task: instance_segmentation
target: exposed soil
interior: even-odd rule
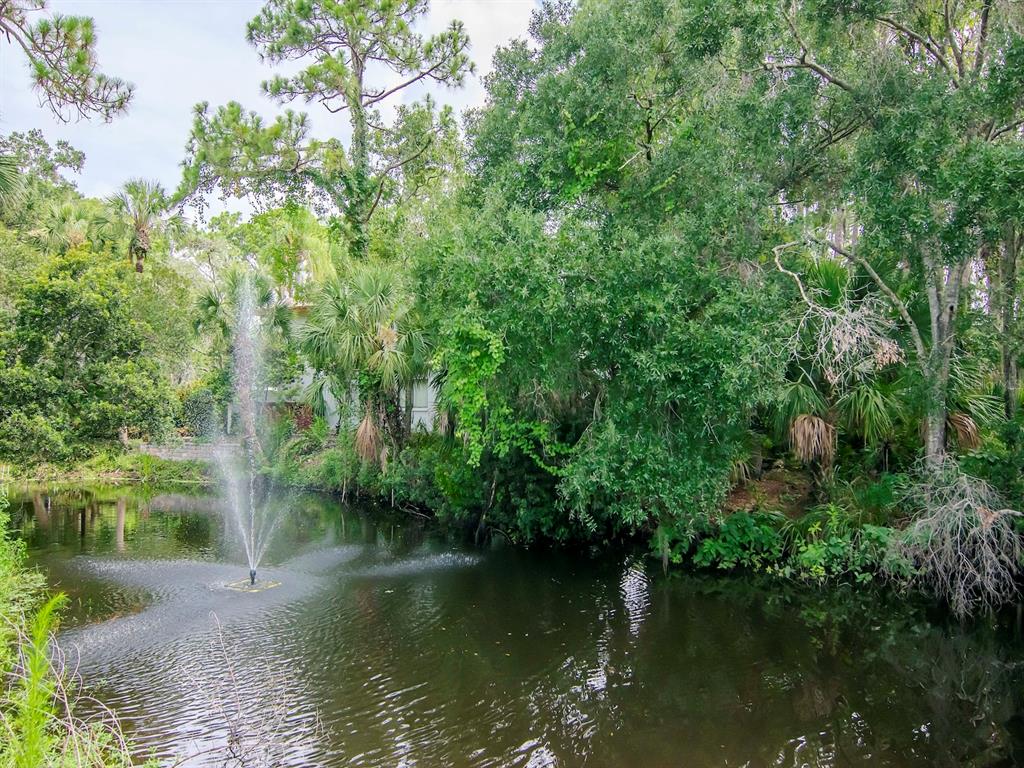
[[[733,488],[723,504],[723,511],[727,513],[742,511],[779,511],[792,518],[800,517],[812,503],[812,482],[809,474],[802,471],[795,471],[784,468],[774,468],[764,473],[760,478],[750,480]]]

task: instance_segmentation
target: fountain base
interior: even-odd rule
[[[241,592],[252,593],[257,593],[280,586],[281,582],[273,581],[261,581],[258,583],[253,583],[248,579],[244,579],[236,582],[230,582],[224,585],[228,589]]]

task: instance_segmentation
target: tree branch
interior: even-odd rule
[[[938,63],[954,78],[954,83],[959,84],[955,74],[948,62],[935,45],[930,41],[897,20],[890,17],[880,16],[876,20],[902,33],[915,42],[922,46],[933,58]]]
[[[845,249],[826,239],[811,237],[810,241],[827,247],[837,254],[865,269],[871,278],[897,311],[908,327],[917,353],[920,365],[925,366],[928,358],[924,341],[910,314],[907,306],[889,286],[865,258]]]
[[[946,36],[950,44],[954,59],[956,63],[958,75],[962,79],[964,75],[964,66],[962,52],[956,41],[955,31],[953,27],[949,4],[949,0],[944,0],[943,7]]]
[[[803,241],[793,241],[776,246],[772,249],[775,265],[780,272],[789,276],[794,280],[802,297],[804,302],[809,306],[813,306],[813,303],[808,295],[798,274],[784,267],[781,262],[780,257],[781,252],[795,246],[803,244]]]
[[[997,129],[990,133],[989,140],[993,140],[1024,125],[1024,119],[1020,119],[998,129]]]
[[[437,62],[437,63],[428,69],[420,71],[416,75],[401,83],[389,89],[380,91],[373,94],[366,94],[368,97],[364,103],[365,108],[371,106],[387,98],[397,92],[411,85],[425,77],[432,76],[433,72],[440,68],[448,59]]]
[[[380,201],[382,194],[384,185],[390,173],[401,168],[405,165],[423,155],[433,142],[433,137],[429,135],[423,146],[411,155],[397,162],[390,165],[381,172],[381,179],[376,192],[374,200],[364,220],[369,221]]]
[[[981,15],[978,44],[977,44],[973,69],[975,74],[979,72],[984,64],[985,52],[987,40],[991,7],[992,3],[991,0],[985,0]]]

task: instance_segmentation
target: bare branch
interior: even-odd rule
[[[869,275],[900,315],[910,331],[920,365],[924,366],[928,358],[926,346],[919,330],[913,320],[906,305],[888,285],[866,259],[843,248],[828,240],[816,238],[811,238],[812,241],[829,248],[836,253],[864,268]]]
[[[843,387],[866,374],[903,359],[902,351],[892,338],[894,325],[878,299],[872,296],[861,300],[855,300],[844,294],[838,302],[828,305],[814,299],[797,274],[783,267],[780,258],[781,251],[804,243],[797,241],[776,246],[773,250],[775,263],[779,271],[791,277],[796,284],[807,308],[792,339],[793,349],[799,348],[804,331],[809,328],[813,332],[814,342],[810,358],[832,387]]]
[[[1007,603],[1016,598],[1024,548],[1013,524],[1020,512],[1005,508],[992,488],[982,481],[965,474],[953,459],[947,457],[937,468],[919,470],[919,478],[905,495],[904,502],[919,511],[910,525],[893,543],[894,564],[899,570],[912,569],[913,579],[922,582],[939,596],[947,600],[955,613],[962,617]]]

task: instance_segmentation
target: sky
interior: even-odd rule
[[[86,121],[62,125],[40,106],[31,88],[25,58],[20,51],[0,40],[0,133],[40,128],[50,142],[64,138],[87,155],[85,167],[77,181],[80,191],[89,196],[108,196],[130,177],[142,177],[159,181],[171,192],[178,184],[182,159],[192,120],[192,108],[197,102],[208,101],[212,107],[234,100],[269,117],[282,109],[260,93],[260,83],[276,70],[261,63],[255,50],[245,42],[245,24],[262,8],[262,0],[49,0],[51,12],[91,16],[96,23],[98,42],[97,56],[101,71],[133,82],[136,91],[128,112],[109,123]],[[524,38],[535,0],[432,0],[430,10],[419,26],[424,35],[439,31],[455,18],[463,20],[471,41],[470,54],[478,70],[459,91],[438,87],[411,88],[391,99],[414,100],[430,92],[439,103],[452,105],[458,112],[484,103],[483,77],[490,69],[494,50],[516,38]],[[349,130],[345,114],[333,115],[314,103],[308,107],[315,136],[348,138]],[[300,103],[291,106],[302,111],[308,108]]]

